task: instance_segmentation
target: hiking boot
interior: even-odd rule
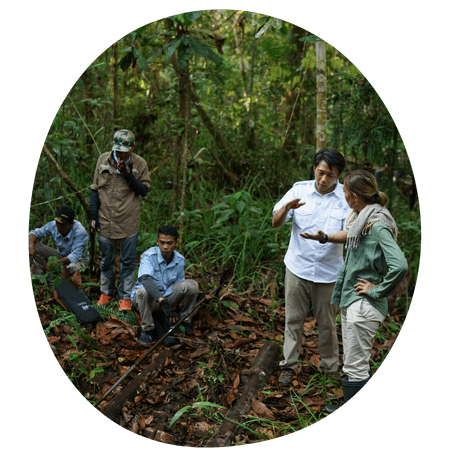
[[[131,300],[127,299],[120,299],[119,302],[119,311],[123,311],[132,310]]]
[[[147,345],[151,343],[153,339],[153,330],[147,331],[141,330],[141,336],[140,334],[139,344],[142,345]]]
[[[283,369],[280,376],[278,380],[279,383],[285,386],[290,386],[295,375],[295,371],[292,369]]]
[[[341,381],[341,377],[338,371],[333,371],[331,372],[327,372],[326,374],[327,378],[332,380],[340,382]]]
[[[108,296],[102,293],[100,298],[98,302],[97,301],[97,305],[105,306],[105,307],[109,305],[110,304],[111,296]]]

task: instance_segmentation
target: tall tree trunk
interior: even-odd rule
[[[179,247],[181,254],[183,249],[183,234],[184,216],[186,192],[188,151],[189,141],[190,114],[191,104],[189,73],[189,63],[187,63],[185,78],[184,83],[185,83],[184,90],[185,88],[184,97],[184,134],[182,158],[182,164],[183,174],[181,198],[180,225]]]
[[[180,165],[183,149],[184,135],[185,131],[179,135],[176,140],[174,152],[173,190],[171,204],[171,215],[177,210],[177,204],[180,193]],[[178,69],[180,74],[179,77],[179,118],[185,121],[186,113],[186,103],[188,94],[189,72],[189,68],[187,67],[183,69]]]
[[[118,69],[119,71],[118,62],[118,56],[119,54],[118,49],[118,45],[116,42],[113,46],[112,70],[113,76],[113,116],[114,130],[119,117],[118,110],[119,99],[118,78]]]
[[[317,89],[317,128],[316,147],[316,151],[326,147],[326,133],[327,111],[327,83],[326,60],[326,44],[323,40],[316,43],[316,61],[317,73],[316,77]]]
[[[302,72],[301,68],[305,50],[305,42],[299,40],[307,35],[307,31],[293,24],[291,33],[289,37],[289,43],[295,45],[295,50],[289,53],[287,60],[288,65],[291,66],[292,75],[291,79],[292,83],[285,95],[285,125],[287,129],[286,136],[283,144],[283,148],[288,151],[283,153],[289,156],[289,151],[295,151],[298,146],[297,142],[299,134],[301,137],[301,130],[294,126],[299,122],[302,103],[299,95],[299,91],[302,86]],[[301,126],[304,126],[305,121],[302,121]],[[297,76],[298,73],[298,82]]]

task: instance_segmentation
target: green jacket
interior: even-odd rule
[[[389,227],[381,222],[377,222],[372,226],[370,234],[362,236],[360,243],[357,249],[347,251],[345,261],[336,281],[331,301],[332,304],[339,304],[340,308],[345,308],[362,298],[366,298],[375,308],[385,315],[389,311],[386,296],[401,282],[407,271],[408,265],[403,253],[397,244]],[[354,285],[358,282],[357,278],[363,278],[378,286],[369,290],[368,294],[358,295],[354,290]]]

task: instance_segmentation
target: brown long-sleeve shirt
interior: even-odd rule
[[[117,166],[111,151],[103,154],[99,157],[95,171],[93,183],[90,189],[98,191],[100,204],[97,220],[101,235],[110,239],[122,239],[132,235],[139,231],[140,219],[140,210],[139,195],[129,186],[127,182],[121,174],[117,173]],[[149,189],[150,187],[150,181],[148,167],[146,161],[141,157],[132,153],[132,168],[134,176]]]

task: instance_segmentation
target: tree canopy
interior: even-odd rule
[[[146,25],[124,36],[101,54],[82,73],[55,114],[36,172],[30,212],[30,229],[51,221],[60,204],[69,204],[76,210],[78,220],[87,225],[86,212],[95,165],[99,155],[111,149],[114,131],[128,128],[136,134],[136,152],[147,161],[152,185],[150,192],[141,202],[141,223],[137,256],[154,244],[158,226],[168,223],[181,229],[180,250],[186,258],[187,272],[209,290],[223,267],[233,266],[233,274],[222,301],[202,315],[202,330],[218,332],[221,318],[235,322],[231,338],[235,340],[244,329],[241,322],[251,323],[264,339],[278,339],[282,332],[284,273],[283,257],[289,243],[290,227],[273,229],[271,225],[272,209],[276,201],[297,181],[310,179],[312,158],[317,150],[317,61],[316,44],[322,39],[297,26],[275,18],[245,11],[209,10],[179,14]],[[402,301],[391,321],[380,334],[372,366],[376,369],[387,354],[406,315],[418,270],[420,251],[420,213],[417,206],[409,208],[409,193],[414,180],[404,143],[387,108],[368,80],[348,59],[329,44],[325,42],[326,108],[326,146],[340,151],[346,157],[346,171],[362,167],[374,173],[378,169],[384,169],[380,184],[390,197],[389,206],[399,226],[399,243],[410,263],[410,282],[403,292]],[[91,379],[74,374],[82,368],[63,356],[74,343],[63,338],[66,331],[60,324],[75,327],[68,316],[51,317],[46,309],[44,287],[35,281],[35,292],[43,324],[54,344],[60,340],[58,358],[79,386],[90,386]],[[94,256],[83,275],[88,294],[94,302],[98,294],[98,258]],[[312,414],[302,427],[320,419],[321,403],[306,403],[301,399],[305,409]],[[295,421],[300,400],[292,399],[293,406],[284,416]],[[310,320],[309,336],[311,348],[316,344],[315,322]],[[108,326],[115,327],[130,340],[125,328],[114,317]],[[308,364],[313,374],[318,352],[312,350]],[[124,344],[120,358],[132,357]],[[210,359],[202,368],[206,374],[214,364]],[[109,331],[98,327],[97,336],[106,336]],[[85,338],[75,326],[79,335],[75,347]],[[249,351],[245,364],[249,365],[254,347]],[[263,440],[266,430],[256,439]]]

